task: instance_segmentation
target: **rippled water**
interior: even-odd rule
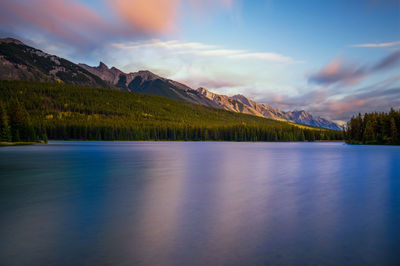
[[[386,146],[351,146],[340,143],[209,143],[184,142],[52,142],[47,145],[24,146],[0,148],[0,265],[250,265],[394,265],[400,263],[400,147]]]

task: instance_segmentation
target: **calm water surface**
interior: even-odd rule
[[[52,142],[47,145],[24,146],[0,148],[0,265],[395,265],[400,263],[400,147],[388,146],[351,146],[340,143],[216,143],[174,142]]]

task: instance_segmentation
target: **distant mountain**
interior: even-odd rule
[[[131,73],[125,73],[114,67],[109,68],[104,63],[100,62],[99,66],[93,67],[83,64],[78,64],[83,68],[96,75],[113,85],[123,90],[167,97],[178,100],[191,102],[199,104],[223,109],[235,112],[253,115],[283,121],[288,121],[301,124],[337,130],[342,128],[336,123],[320,117],[315,117],[304,111],[299,111],[285,112],[267,105],[257,103],[242,95],[235,95],[231,97],[211,92],[204,88],[199,88],[195,90],[181,83],[161,77],[149,71],[142,71]]]
[[[26,45],[18,40],[10,38],[3,39],[0,39],[0,80],[17,80],[36,81],[57,82],[69,84],[83,85],[95,87],[111,88],[114,87],[100,78],[77,65],[69,61],[59,57],[45,53],[39,50]]]
[[[258,116],[263,117],[263,115],[259,113],[250,106],[248,106],[244,104],[236,99],[235,98],[224,95],[216,94],[211,92],[204,88],[198,88],[196,91],[201,95],[204,97],[208,98],[216,107],[235,112],[249,114]]]
[[[242,95],[236,95],[231,97],[252,108],[264,117],[273,119],[278,120],[284,120],[306,125],[314,126],[323,128],[327,128],[337,130],[342,130],[342,127],[338,123],[319,117],[315,117],[309,113],[303,110],[299,111],[290,111],[286,112],[281,110],[264,104],[260,104],[253,101]]]
[[[177,100],[191,102],[212,107],[218,107],[206,97],[201,96],[198,92],[183,84],[172,80],[161,77],[149,71],[140,71],[132,73],[125,73],[115,67],[109,68],[103,63],[101,61],[98,67],[92,67],[85,64],[78,64],[83,68],[120,89],[135,92],[156,95],[171,98]]]
[[[276,120],[287,121],[296,123],[301,124],[337,130],[341,130],[341,127],[336,123],[332,121],[319,117],[315,117],[309,113],[303,110],[299,111],[292,111],[286,112],[268,105],[255,102],[243,95],[238,94],[231,97],[214,94],[203,88],[199,88],[198,91],[224,106],[229,110],[244,113],[251,114],[268,118]],[[243,105],[242,107],[240,103]]]

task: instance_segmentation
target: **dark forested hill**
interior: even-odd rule
[[[14,81],[0,81],[0,111],[4,114],[0,116],[0,132],[6,131],[11,128],[13,140],[54,139],[109,140],[205,140],[250,141],[274,141],[333,140],[342,139],[342,132],[316,128],[226,111],[221,109],[207,107],[195,104],[182,102],[162,97],[122,91],[78,86],[62,84]]]
[[[45,53],[40,50],[30,47],[19,41],[11,38],[7,38],[3,39],[0,39],[0,80],[16,80],[39,81],[46,81],[89,86],[107,88],[112,88],[114,87],[100,78],[79,66],[65,59]]]
[[[400,110],[396,111],[392,108],[389,113],[367,113],[363,116],[359,115],[352,118],[348,123],[346,133],[345,135],[347,143],[356,144],[379,144],[400,145]]]

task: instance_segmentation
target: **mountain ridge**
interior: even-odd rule
[[[0,80],[21,80],[32,81],[55,82],[90,86],[95,87],[114,88],[97,76],[75,64],[63,58],[46,53],[40,50],[27,45],[20,41],[12,38],[4,38],[0,40],[0,64],[1,68],[0,75]]]
[[[164,78],[147,70],[141,70],[137,72],[125,73],[117,68],[113,67],[110,68],[101,61],[97,67],[92,67],[85,64],[78,64],[82,67],[92,73],[97,75],[104,80],[121,89],[130,91],[157,95],[190,102],[235,112],[253,115],[281,121],[287,121],[312,126],[337,130],[342,130],[339,124],[324,118],[316,117],[309,113],[303,110],[297,111],[283,111],[265,104],[260,104],[241,94],[230,96],[214,93],[202,87],[193,89],[186,85],[170,79]],[[163,91],[155,89],[156,86],[162,87]]]
[[[180,83],[176,81],[164,78],[153,73],[147,70],[140,70],[136,72],[125,73],[114,67],[110,68],[101,61],[97,67],[88,66],[88,65],[80,63],[78,65],[90,72],[98,76],[112,85],[122,90],[133,92],[144,93],[167,97],[177,100],[190,102],[212,107],[219,107],[207,98],[199,96],[196,90],[194,90],[184,84]]]

